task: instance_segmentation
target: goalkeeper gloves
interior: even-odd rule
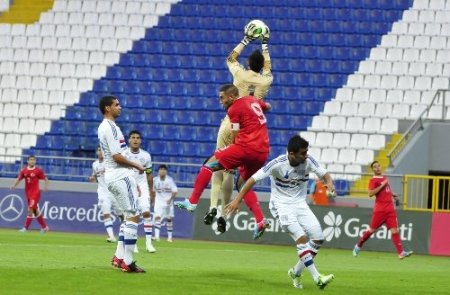
[[[270,37],[270,30],[268,26],[266,26],[265,31],[266,32],[261,35],[262,40],[262,44],[268,44]]]
[[[257,38],[252,37],[254,36],[245,35],[243,39],[242,39],[240,43],[241,43],[245,46],[246,46]]]

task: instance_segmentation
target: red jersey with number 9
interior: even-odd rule
[[[246,97],[241,97],[235,100],[231,106],[229,107],[227,112],[231,123],[231,130],[235,131],[239,130],[234,142],[235,144],[252,150],[258,152],[269,153],[269,139],[267,125],[267,120],[263,111],[267,110],[267,103],[252,96],[244,96]]]
[[[382,211],[395,210],[393,203],[393,199],[392,192],[390,187],[389,182],[376,194],[376,198],[374,207],[373,211]],[[369,190],[372,190],[380,186],[382,182],[386,180],[386,176],[374,176],[370,179],[369,186]]]
[[[39,199],[40,195],[39,182],[39,180],[44,179],[46,177],[44,173],[39,167],[35,167],[31,169],[30,170],[27,166],[21,170],[19,175],[19,179],[25,179],[25,192],[27,197],[30,198],[35,198]]]

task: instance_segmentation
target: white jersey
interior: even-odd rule
[[[305,162],[296,167],[292,167],[289,162],[287,155],[280,155],[256,172],[252,177],[256,182],[270,176],[271,180],[271,199],[278,203],[285,204],[306,203],[307,187],[310,172],[315,173],[320,179],[328,172],[319,165],[315,159],[309,155]]]
[[[178,192],[178,189],[174,181],[170,176],[166,175],[165,179],[163,180],[159,177],[161,176],[154,177],[153,182],[153,190],[154,190],[156,194],[155,198],[156,200],[154,201],[166,202],[172,197],[172,193],[174,193]]]
[[[128,147],[124,153],[121,153],[129,160],[133,162],[138,163],[144,167],[145,171],[145,173],[138,173],[140,172],[136,169],[132,169],[134,170],[134,176],[136,180],[136,181],[140,187],[145,186],[149,187],[148,186],[147,175],[152,173],[152,162],[151,155],[146,151],[141,149],[140,148],[138,152],[134,152],[129,148]]]
[[[108,186],[112,182],[122,179],[128,176],[132,176],[133,172],[132,168],[123,166],[114,161],[113,156],[117,154],[121,154],[125,151],[127,147],[125,139],[119,127],[114,123],[116,122],[104,118],[98,128],[98,137],[102,151],[104,159],[105,167],[105,182]]]
[[[105,175],[104,177],[105,172],[105,168],[104,161],[100,162],[101,161],[97,160],[93,162],[92,166],[93,172],[93,176],[95,176],[97,180],[99,189],[106,189],[107,191],[107,186],[105,182]]]

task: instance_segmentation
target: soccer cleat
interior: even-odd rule
[[[49,231],[49,227],[47,225],[46,227],[41,229],[40,232],[42,234],[43,234]]]
[[[189,200],[190,199],[186,199],[182,201],[178,201],[174,202],[174,205],[179,208],[182,209],[184,209],[190,212],[194,212],[197,206],[196,204],[191,204]]]
[[[262,220],[262,221],[258,223],[256,228],[255,228],[253,236],[253,240],[256,240],[260,238],[264,233],[267,227],[268,229],[269,225],[268,221],[264,220]]]
[[[122,261],[121,266],[120,265],[122,272],[133,273],[145,273],[146,271],[136,265],[136,263],[134,260],[131,264],[127,265],[124,261]]]
[[[321,289],[323,289],[334,279],[334,275],[332,274],[328,274],[330,275],[319,275],[319,277],[316,282],[315,282],[317,286]]]
[[[215,208],[211,208],[206,214],[204,217],[204,223],[207,225],[213,224],[212,223],[217,214],[217,209]]]
[[[225,218],[221,216],[221,217],[218,218],[217,223],[217,231],[221,233],[225,233],[226,229],[227,222],[226,222]]]
[[[146,248],[147,252],[151,253],[155,253],[156,251],[156,250],[152,244],[153,243],[147,242],[146,243]]]
[[[105,240],[109,243],[114,243],[118,241],[114,238],[116,237],[109,237]]]
[[[27,232],[27,229],[23,227],[24,228],[19,229],[18,231],[23,233]]]
[[[358,256],[360,251],[360,247],[357,246],[359,245],[355,245],[353,249],[353,256],[356,257]]]
[[[407,257],[411,256],[413,253],[413,251],[402,251],[402,253],[398,255],[399,259],[402,260]]]
[[[172,243],[173,241],[173,239],[171,238],[167,238],[167,242]]]
[[[112,266],[117,268],[121,268],[121,266],[123,259],[120,259],[115,256],[114,256],[111,261]]]
[[[302,289],[303,287],[301,280],[301,274],[297,275],[294,270],[293,268],[292,268],[288,270],[288,275],[292,280],[294,288]]]

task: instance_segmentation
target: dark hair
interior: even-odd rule
[[[102,97],[99,104],[99,108],[103,115],[104,113],[105,115],[105,108],[112,105],[114,100],[117,100],[117,98],[111,95],[107,95]]]
[[[259,73],[262,69],[264,65],[264,61],[265,61],[264,57],[261,52],[262,51],[256,50],[252,52],[248,59],[249,68],[253,71]]]
[[[303,138],[299,135],[292,136],[288,143],[287,148],[288,152],[291,152],[296,153],[300,151],[300,149],[304,149],[309,147],[309,142]]]
[[[138,136],[141,137],[142,139],[142,137],[141,133],[137,130],[133,130],[129,132],[128,137],[129,138],[134,134],[140,135]]]
[[[32,158],[36,159],[36,156],[32,154],[28,156],[28,160]]]
[[[167,165],[163,164],[161,164],[158,169],[158,170],[163,169],[168,170],[168,169]]]
[[[379,163],[379,162],[375,160],[376,161],[373,161],[370,165],[370,166],[373,170],[373,166],[378,163]]]
[[[231,84],[225,84],[218,90],[221,92],[225,92],[227,94],[235,96],[239,96],[239,91],[237,87],[235,85]]]

